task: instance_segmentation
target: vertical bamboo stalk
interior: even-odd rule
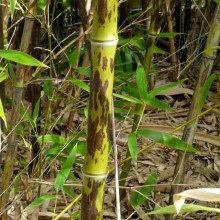
[[[152,10],[151,21],[150,26],[148,31],[147,48],[147,49],[144,61],[144,67],[146,75],[148,81],[149,91],[153,89],[154,87],[154,79],[153,74],[150,74],[151,70],[150,72],[152,62],[153,54],[153,46],[154,48],[157,32],[156,22],[159,17],[159,12],[160,8],[161,0],[153,0],[153,6]]]
[[[214,48],[219,45],[220,39],[220,5],[217,5],[216,8],[215,13],[206,44],[205,51],[203,55],[199,73],[196,87],[194,93],[187,120],[189,120],[199,115],[202,109],[205,100],[203,100],[204,88],[205,83],[212,69],[214,61],[216,57],[217,51],[218,50],[209,48]],[[179,184],[183,183],[184,174],[185,174],[186,165],[189,161],[189,154],[182,152],[178,152],[178,156],[175,168],[174,175],[173,185],[171,189],[170,202],[172,201],[173,194],[178,192],[181,190]],[[185,127],[183,134],[182,140],[184,140],[188,145],[192,145],[193,139],[194,139],[195,131],[197,127],[198,119],[192,122]]]
[[[5,210],[7,206],[9,189],[10,181],[12,175],[13,165],[17,150],[17,125],[19,121],[19,111],[22,98],[24,79],[25,67],[22,65],[17,65],[16,74],[16,80],[14,85],[13,100],[11,118],[10,125],[12,130],[8,138],[8,144],[7,148],[3,174],[2,179],[2,191],[0,211],[1,219],[3,220],[8,219],[6,215]],[[26,14],[21,42],[20,51],[27,52],[30,44],[31,35],[34,22],[34,19],[32,15],[35,11],[35,7],[32,6],[36,4],[35,0],[30,0],[29,3],[30,9],[29,13]]]
[[[3,6],[0,6],[0,49],[4,49],[4,41],[3,24]],[[0,98],[3,106],[4,108],[5,98],[5,85],[4,81],[0,83]],[[2,164],[2,151],[3,145],[2,136],[0,132],[0,164]],[[4,129],[4,123],[2,119],[0,119],[0,127],[2,133]],[[0,175],[2,172],[1,167],[0,169]],[[3,2],[0,0],[0,4],[1,3]]]
[[[169,37],[170,51],[170,59],[172,67],[171,72],[171,79],[172,81],[176,81],[177,79],[177,59],[175,46],[174,37]],[[167,26],[168,32],[172,33],[173,31],[172,17],[172,13],[170,7],[170,0],[166,0],[165,3],[165,8],[167,20]]]
[[[108,171],[108,153],[110,142],[110,131],[112,107],[112,95],[114,71],[114,58],[118,39],[117,32],[117,20],[118,0],[94,0],[94,13],[91,37],[91,53],[92,73],[90,81],[90,89],[89,110],[88,125],[87,152],[85,156],[85,161],[83,167],[83,177],[84,175],[83,185],[81,215],[82,220],[88,220],[102,219],[104,190],[105,182]]]

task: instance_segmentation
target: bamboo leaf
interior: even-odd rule
[[[130,42],[130,39],[128,38],[122,38],[120,37],[118,42],[118,46],[124,46]]]
[[[176,194],[175,193],[173,197],[174,205],[177,213],[178,215],[186,199],[187,198],[188,198],[205,201],[210,202],[220,202],[220,189],[216,188],[197,188],[199,189],[194,189],[186,190],[180,193]]]
[[[75,50],[70,54],[69,59],[69,66],[73,66],[76,62],[80,54],[79,53],[77,50]]]
[[[140,114],[138,111],[127,109],[120,108],[114,107],[114,112],[117,113],[122,113],[127,115],[130,114],[135,115],[133,114],[137,115],[141,115]]]
[[[15,7],[17,2],[17,0],[10,0],[10,8],[11,18],[13,19]]]
[[[128,48],[129,47],[124,47],[123,49],[125,60],[125,71],[127,72],[131,72],[133,70],[133,66],[132,61],[133,63],[132,57],[133,51]]]
[[[143,102],[147,102],[148,97],[147,88],[147,81],[145,71],[142,65],[140,63],[137,67],[136,74],[137,88],[138,86],[139,95],[141,99]]]
[[[158,175],[156,172],[153,172],[147,179],[144,183],[144,186],[147,186],[140,189],[142,190],[138,191],[140,192],[136,191],[131,194],[130,203],[133,206],[137,206],[141,205],[145,202],[147,198],[152,192],[154,188],[153,185],[154,184],[156,183]]]
[[[141,36],[137,36],[133,37],[129,43],[130,45],[135,47],[140,50],[145,50],[146,48],[146,42],[145,42],[143,37]]]
[[[57,176],[55,180],[55,184],[54,185],[55,189],[57,192],[61,190],[65,182],[68,177],[73,164],[75,162],[76,148],[77,150],[77,145],[76,143],[72,150],[70,154],[67,158],[65,162],[63,163],[62,167]]]
[[[43,89],[47,97],[50,98],[51,97],[53,92],[53,88],[52,81],[50,80],[45,80],[44,82]]]
[[[220,4],[220,0],[212,0],[215,2],[219,4]]]
[[[135,87],[131,87],[133,86],[129,84],[128,86],[123,86],[121,87],[121,91],[127,93],[128,95],[136,98],[139,97],[139,93],[138,88],[137,89],[135,85]]]
[[[36,121],[39,115],[40,106],[40,102],[41,98],[40,97],[35,105],[33,113],[33,119],[36,123]]]
[[[9,77],[8,73],[6,71],[2,71],[0,75],[0,82],[2,82]]]
[[[193,153],[198,153],[198,150],[193,147],[189,145],[185,142],[184,141],[177,138],[169,134],[155,131],[151,130],[138,130],[137,133],[138,134],[144,137],[161,144],[167,147],[173,148],[174,149],[188,152]]]
[[[148,99],[146,103],[147,104],[156,108],[162,109],[165,110],[171,110],[172,108],[165,103],[153,97],[149,97],[148,95]]]
[[[183,83],[183,82],[187,80],[188,79],[184,79],[177,82],[175,82],[165,85],[164,85],[160,87],[155,88],[149,93],[149,97],[154,97],[162,92],[166,91],[179,85]]]
[[[62,150],[62,146],[59,144],[56,143],[51,146],[50,147],[48,150],[46,150],[44,154],[47,159],[49,159],[58,153]]]
[[[137,142],[137,138],[136,133],[130,133],[128,136],[128,144],[129,150],[132,158],[136,163],[137,159],[138,151]]]
[[[193,212],[202,211],[213,212],[220,213],[220,209],[218,208],[214,208],[205,206],[190,204],[184,204],[181,209],[180,213]],[[155,215],[172,214],[176,214],[176,211],[174,205],[169,205],[171,206],[164,207],[147,213],[143,216],[150,215]]]
[[[67,140],[63,137],[59,135],[53,134],[47,134],[43,136],[39,136],[37,139],[38,142],[41,143],[42,143],[42,141],[45,143],[51,142],[55,143],[62,144],[64,145],[66,141]]]
[[[45,0],[38,0],[37,3],[38,8],[42,9],[44,11],[46,9],[46,5]]]
[[[42,196],[38,198],[35,200],[24,209],[26,210],[32,208],[33,208],[42,204],[49,200],[57,198],[53,195],[45,195],[43,196]]]
[[[166,33],[161,33],[157,34],[157,37],[160,38],[166,38],[175,37],[176,35],[180,35],[181,33],[172,32],[168,32]]]
[[[78,79],[74,77],[67,77],[67,80],[71,81],[73,84],[82,89],[88,92],[90,91],[88,90],[90,90],[88,85],[84,82],[83,81]]]
[[[7,60],[15,62],[21,64],[29,66],[35,66],[49,68],[48,66],[31,56],[26,53],[20,51],[14,50],[0,50],[0,57],[3,58],[7,59]]]
[[[137,201],[139,205],[143,204],[146,199],[146,197],[150,195],[152,192],[154,188],[154,186],[152,185],[156,184],[157,179],[158,175],[157,172],[153,172],[147,179],[144,183],[144,185],[147,187],[144,187],[140,190],[141,194],[138,194]]]
[[[218,74],[216,73],[214,73],[210,75],[206,81],[204,87],[203,93],[201,95],[201,105],[203,105],[208,95],[208,93],[213,82],[217,76]]]
[[[130,102],[141,104],[144,103],[142,101],[138,99],[131,96],[127,96],[119,94],[113,93],[113,96],[117,98],[120,98],[126,100]]]
[[[153,53],[156,54],[165,54],[165,51],[159,48],[154,45],[153,48]]]
[[[6,119],[5,115],[4,110],[1,99],[0,100],[0,116],[4,122],[6,127],[7,127]]]

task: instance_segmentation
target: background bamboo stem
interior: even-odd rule
[[[198,77],[198,79],[194,93],[187,120],[189,120],[197,115],[199,115],[203,107],[205,101],[203,97],[204,91],[204,87],[205,83],[211,72],[215,58],[216,58],[217,50],[214,48],[219,45],[220,35],[220,5],[216,5],[215,15],[209,33],[204,53],[202,57],[202,61]],[[172,203],[173,194],[179,192],[182,188],[177,184],[183,183],[186,169],[186,165],[189,161],[189,154],[182,152],[178,152],[178,156],[175,169],[174,174],[173,184],[178,185],[171,188],[170,199],[170,203]],[[182,138],[188,145],[192,145],[196,128],[198,123],[198,119],[193,121],[185,127]]]
[[[16,156],[17,148],[17,128],[19,120],[19,112],[22,99],[24,81],[25,67],[22,65],[18,65],[16,71],[16,80],[14,84],[13,100],[12,111],[11,117],[10,126],[12,130],[8,138],[8,144],[6,154],[5,163],[2,179],[2,191],[3,193],[1,197],[1,208],[0,213],[3,220],[7,219],[5,210],[7,209],[8,198],[9,192],[8,192],[10,184],[10,180],[12,175],[13,169],[13,164]],[[20,50],[24,52],[27,52],[30,44],[31,34],[32,36],[32,30],[34,23],[34,19],[31,14],[34,14],[35,8],[33,5],[35,1],[29,0],[29,4],[31,7],[30,13],[26,14],[23,32],[21,41]]]

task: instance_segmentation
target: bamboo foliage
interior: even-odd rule
[[[200,114],[201,111],[204,105],[204,97],[206,81],[210,74],[216,57],[217,51],[216,47],[217,47],[220,41],[220,5],[217,4],[214,19],[213,17],[213,22],[210,29],[204,52],[202,56],[202,61],[199,72],[197,84],[195,89],[187,121],[188,121]],[[176,164],[173,183],[177,185],[172,187],[170,197],[170,202],[172,202],[172,195],[175,193],[180,191],[180,186],[177,184],[183,183],[184,174],[185,174],[186,165],[189,160],[189,155],[183,152],[178,152],[178,156]],[[198,118],[186,126],[184,130],[182,139],[189,145],[191,145],[193,141],[198,122]]]
[[[147,85],[151,88],[148,89],[150,90],[153,86],[153,79],[150,75],[152,58],[153,58],[153,47],[155,46],[156,32],[156,20],[158,17],[161,1],[159,0],[154,0],[153,3],[153,8],[152,12],[150,28],[149,29],[147,43],[147,47],[143,66],[144,66],[146,78],[149,80],[150,79],[152,83]],[[132,128],[132,132],[136,132],[138,130],[145,108],[145,103],[141,104],[137,104],[135,110],[138,114],[135,114]],[[122,167],[122,171],[120,177],[120,186],[124,186],[126,181],[126,179],[130,170],[131,165],[130,151],[128,150],[127,149],[126,158],[130,158],[126,160]],[[120,195],[120,196],[122,200],[125,196],[125,190],[121,188]]]
[[[108,171],[108,153],[110,142],[110,132],[112,108],[112,95],[114,72],[114,59],[118,37],[117,34],[117,0],[96,0],[94,3],[94,13],[91,37],[91,53],[92,73],[90,83],[89,115],[88,122],[87,152],[85,158],[83,169],[84,180],[83,184],[82,207],[81,215],[82,219],[102,219],[104,186]]]
[[[1,215],[2,213],[1,219],[5,219],[7,218],[5,213],[4,212],[8,202],[8,191],[12,174],[13,165],[15,156],[16,156],[17,146],[17,127],[19,120],[19,113],[23,90],[24,85],[24,81],[25,67],[22,65],[18,65],[16,71],[16,80],[14,84],[13,100],[13,102],[10,125],[12,129],[12,130],[8,138],[8,143],[5,162],[2,180],[2,191],[4,192],[1,197]],[[34,0],[30,0],[29,2],[30,10],[27,14],[25,18],[24,28],[23,31],[22,38],[21,42],[20,51],[25,52],[27,52],[29,47],[34,21],[34,19],[32,15],[35,11],[35,7],[32,6],[36,4]]]

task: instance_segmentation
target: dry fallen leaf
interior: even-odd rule
[[[187,198],[195,199],[203,201],[212,202],[219,202],[220,200],[220,188],[200,188],[198,189],[193,189],[187,190],[177,194],[174,194],[173,198],[174,204],[177,214],[180,212],[182,206]]]

